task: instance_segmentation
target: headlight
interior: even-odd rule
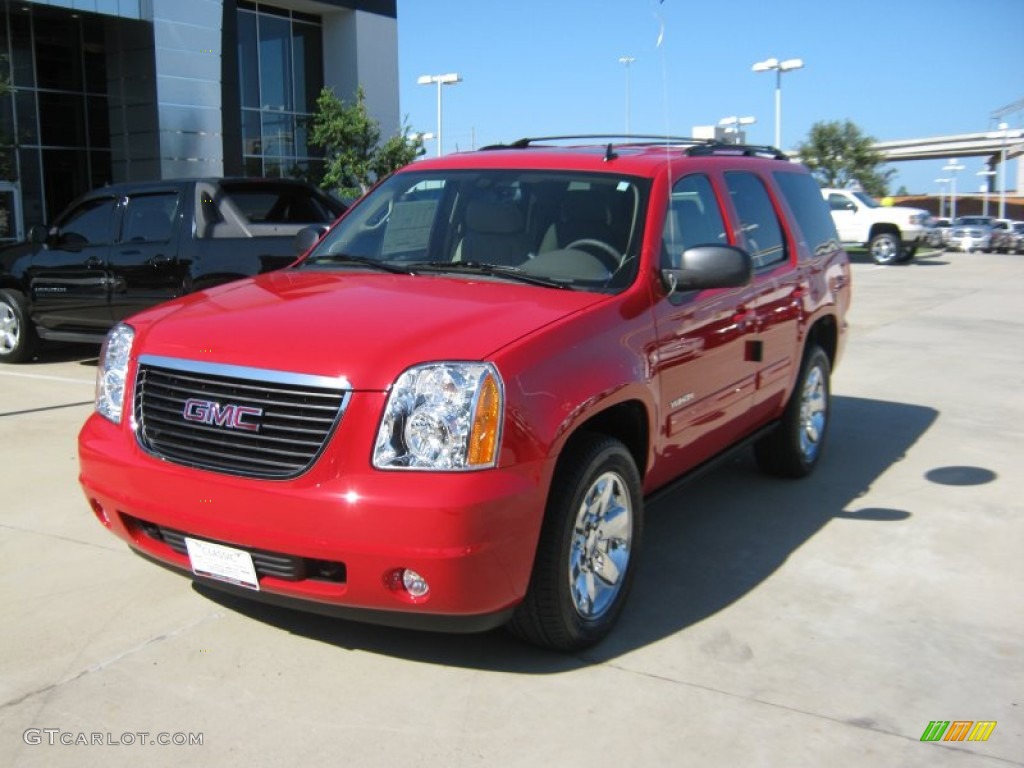
[[[492,467],[496,464],[503,414],[503,384],[497,371],[491,364],[446,362],[420,365],[406,370],[397,380],[390,393],[376,440],[373,457],[373,466],[383,469],[447,470],[468,470]]]
[[[119,324],[110,331],[103,345],[98,365],[96,388],[96,411],[116,424],[121,424],[130,354],[134,338],[134,331],[130,326]]]
[[[919,214],[913,214],[909,217],[910,223],[924,226],[929,223],[929,214],[925,213]]]

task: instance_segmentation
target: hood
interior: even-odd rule
[[[330,273],[301,270],[285,270],[193,294],[146,311],[127,320],[137,330],[136,353],[347,378],[356,390],[384,390],[410,365],[432,360],[485,360],[497,350],[535,330],[607,298],[600,294],[545,288],[502,281],[430,275],[410,276],[358,272]]]

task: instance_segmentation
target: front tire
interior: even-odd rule
[[[899,235],[889,232],[882,232],[873,236],[869,243],[869,250],[875,263],[881,265],[888,265],[896,263],[900,258],[902,252],[901,241]]]
[[[8,290],[0,290],[0,363],[20,363],[31,359],[35,354],[39,344],[38,337],[29,317],[23,297],[20,293]]]
[[[599,435],[585,435],[568,448],[553,480],[528,591],[508,626],[512,632],[528,642],[561,651],[576,651],[595,645],[609,633],[622,610],[632,582],[643,530],[643,502],[639,473],[631,454],[619,440]]]
[[[755,443],[755,455],[759,468],[766,473],[788,478],[801,478],[810,474],[820,460],[830,418],[830,362],[823,350],[815,344],[806,351],[798,380],[778,426],[771,432]]]

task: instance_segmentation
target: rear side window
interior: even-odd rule
[[[808,255],[818,255],[835,250],[838,246],[838,237],[832,217],[817,184],[811,176],[799,173],[775,172],[774,177],[796,219],[801,233],[806,243]]]
[[[765,186],[761,179],[754,174],[743,171],[725,173],[726,183],[739,219],[740,239],[741,243],[751,255],[755,270],[765,268],[787,261],[788,256],[783,230]]]
[[[171,239],[173,224],[178,209],[178,196],[175,192],[149,195],[134,196],[128,200],[124,211],[121,242],[165,242]]]

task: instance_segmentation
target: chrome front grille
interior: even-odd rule
[[[304,473],[320,454],[343,415],[350,391],[347,380],[143,355],[137,375],[134,398],[135,433],[140,446],[149,453],[173,463],[227,474],[266,479],[289,479]]]

